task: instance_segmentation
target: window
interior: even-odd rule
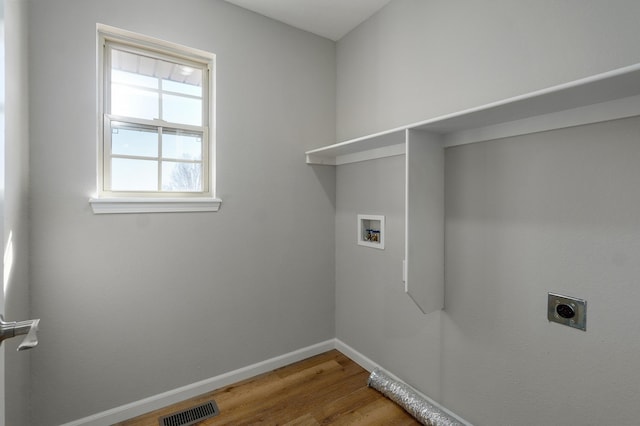
[[[214,55],[104,26],[99,26],[99,106],[101,119],[99,137],[98,180],[98,197],[91,200],[95,213],[142,211],[172,211],[217,210],[220,203],[214,196],[214,136],[211,130],[213,122],[213,89]],[[97,211],[105,206],[110,206],[108,211]]]

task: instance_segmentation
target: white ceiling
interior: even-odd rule
[[[363,22],[392,0],[224,0],[228,2],[268,17],[332,40],[337,41],[358,25]]]

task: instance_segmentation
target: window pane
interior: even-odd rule
[[[169,162],[166,161],[162,163],[162,191],[202,192],[202,163]]]
[[[101,158],[105,165],[100,181],[109,195],[117,196],[119,192],[137,193],[140,197],[152,196],[159,192],[167,192],[179,198],[179,192],[201,193],[209,187],[209,143],[205,136],[208,131],[209,96],[206,90],[213,74],[212,62],[188,51],[182,52],[178,46],[167,50],[151,41],[138,43],[135,39],[120,39],[112,34],[106,41],[104,50],[103,95],[105,102],[101,106],[107,128],[103,134]]]
[[[162,136],[162,148],[163,158],[179,159],[186,160],[202,160],[202,139],[201,135],[176,131],[176,132],[169,133],[165,132]]]
[[[112,160],[112,191],[157,191],[158,169],[158,165],[157,161],[114,158]]]
[[[158,99],[158,92],[146,90],[142,90],[114,83],[111,86],[111,113],[115,115],[125,116],[146,119],[150,119],[159,118],[159,113],[158,108],[159,104]]]
[[[118,83],[149,88],[156,89],[158,88],[159,80],[156,78],[145,76],[139,74],[128,72],[112,69],[111,78],[112,83]]]
[[[164,94],[163,97],[163,119],[168,122],[200,126],[202,125],[202,100],[200,99],[188,98],[180,96],[168,95]]]
[[[156,129],[139,128],[132,126],[118,126],[112,122],[112,154],[119,155],[158,157],[158,133]]]
[[[202,97],[202,89],[201,85],[202,77],[201,78],[202,72],[201,70],[193,70],[195,75],[196,71],[199,76],[197,79],[198,83],[196,84],[191,84],[179,82],[168,80],[162,80],[162,86],[163,90],[193,96]]]
[[[115,49],[111,49],[111,81],[158,89],[159,81],[152,73],[144,72],[145,68],[149,65],[147,61],[153,61],[153,59],[149,58],[133,53]]]

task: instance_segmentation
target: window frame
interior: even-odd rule
[[[97,86],[98,114],[97,125],[98,132],[97,173],[97,194],[89,200],[95,213],[135,213],[148,212],[217,211],[222,201],[215,197],[215,141],[215,55],[210,53],[97,23]],[[158,129],[160,134],[163,128],[177,131],[194,132],[202,135],[202,149],[200,161],[202,165],[202,191],[193,192],[181,191],[162,191],[161,187],[156,191],[113,191],[109,185],[111,177],[110,164],[112,158],[111,145],[111,121],[116,121],[139,126],[147,126]],[[111,90],[110,71],[111,51],[115,49],[201,69],[203,73],[202,104],[202,126],[172,123],[157,119],[141,119],[110,114]],[[156,160],[160,166],[163,160],[162,153],[158,152]],[[164,93],[160,87],[159,93]]]

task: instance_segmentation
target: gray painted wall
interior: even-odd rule
[[[382,159],[338,166],[336,176],[336,330],[338,338],[396,375],[403,375],[411,384],[420,385],[422,391],[435,398],[439,397],[440,383],[440,311],[430,315],[423,315],[417,306],[405,292],[402,280],[402,261],[404,257],[404,206],[405,160],[404,155]],[[377,214],[385,216],[385,250],[380,250],[357,245],[357,214]]]
[[[28,207],[29,161],[28,78],[27,49],[28,32],[27,27],[27,3],[20,0],[5,0],[5,75],[7,83],[5,87],[5,143],[4,174],[5,182],[4,251],[11,250],[13,255],[4,258],[13,260],[5,265],[8,280],[5,286],[5,320],[10,321],[20,321],[30,319],[29,296],[29,255],[28,244],[29,234]],[[17,353],[16,349],[22,338],[18,337],[4,342],[3,347],[6,353],[5,364],[6,408],[4,412],[7,425],[29,425],[29,405],[30,361],[31,351],[24,351]]]
[[[335,173],[330,169],[305,166],[303,151],[335,140],[335,44],[220,1],[122,0],[32,0],[30,12],[31,175],[31,298],[33,315],[42,318],[41,345],[32,353],[33,425],[60,424],[211,377],[334,337],[334,231]],[[87,200],[96,190],[96,26],[98,22],[216,53],[217,57],[217,93],[218,195],[224,200],[219,213],[168,214],[93,215]]]
[[[635,190],[640,179],[638,138],[640,118],[617,121],[446,149],[445,311],[423,316],[402,291],[401,272],[403,229],[401,223],[388,227],[389,251],[365,253],[348,235],[355,234],[355,213],[370,210],[401,220],[404,165],[400,157],[338,166],[336,209],[336,333],[338,338],[477,425],[534,424],[635,424],[640,416],[637,405],[639,374],[637,316],[632,306],[640,294],[637,280],[640,257],[640,201]],[[534,90],[640,61],[639,34],[634,17],[640,16],[640,3],[623,1],[512,2],[460,2],[396,0],[338,43],[337,130],[339,141]],[[588,299],[588,329],[586,333],[546,321],[546,294],[550,290]]]
[[[337,43],[337,140],[346,140],[541,89],[624,66],[640,62],[637,19],[640,13],[640,3],[634,0],[543,0],[539,1],[509,0],[474,1],[454,0],[395,0]]]
[[[568,420],[561,413],[579,413],[578,424],[629,423],[636,418],[633,383],[637,383],[632,309],[617,317],[609,287],[623,292],[627,309],[638,290],[632,285],[638,257],[635,185],[639,177],[628,160],[639,155],[630,140],[637,139],[638,120],[629,120],[450,149],[447,153],[447,311],[423,316],[402,291],[404,160],[399,157],[337,167],[337,179],[331,168],[304,166],[301,152],[335,140],[357,136],[522,93],[640,61],[636,20],[640,7],[635,1],[514,2],[505,0],[488,3],[396,0],[336,45],[219,1],[194,0],[184,4],[171,1],[32,0],[29,4],[31,203],[30,267],[32,315],[42,318],[41,346],[32,353],[33,425],[59,424],[245,366],[335,336],[339,338],[476,424],[525,424],[533,412],[538,423],[558,423]],[[220,213],[94,216],[86,202],[95,189],[95,22],[111,25],[217,53],[218,65],[218,188],[224,204]],[[585,333],[546,323],[543,300],[548,290],[564,291],[589,300],[589,330]],[[355,245],[355,213],[387,215],[387,249],[380,251]],[[581,372],[547,393],[561,373]],[[509,320],[520,305],[521,324]],[[550,171],[541,181],[538,167]],[[540,406],[552,413],[539,418]],[[603,151],[603,137],[612,149]]]
[[[638,313],[634,305],[640,297],[640,196],[637,190],[640,174],[636,159],[640,158],[640,116],[635,118],[449,149],[446,155],[446,312],[442,316],[442,402],[478,425],[505,424],[533,424],[634,425],[640,417],[638,403],[640,376]],[[586,333],[546,321],[546,295],[550,290],[588,300]]]

